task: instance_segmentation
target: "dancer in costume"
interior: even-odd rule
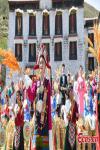
[[[84,111],[84,95],[86,91],[86,86],[85,81],[83,77],[83,73],[81,68],[79,72],[78,83],[78,88],[77,86],[78,90],[77,93],[78,91],[78,100],[79,110],[79,114],[83,115]]]
[[[24,111],[22,105],[22,95],[20,91],[17,91],[16,96],[17,104],[18,104],[16,108],[15,107],[16,111],[15,113],[14,111],[15,117],[15,130],[14,137],[13,150],[24,150],[24,143],[23,132],[24,118]]]
[[[76,101],[75,102],[74,97],[73,88],[71,87],[68,91],[68,96],[70,100],[71,104],[71,106],[70,111],[68,116],[69,122],[67,128],[66,126],[66,130],[65,145],[64,150],[72,150],[70,149],[75,150],[76,150],[76,122],[78,118],[79,114],[78,116],[78,107]]]
[[[59,89],[58,89],[56,93],[56,97],[57,109],[57,113],[58,117],[60,117],[61,111],[62,99],[62,94]]]
[[[93,109],[93,102],[92,91],[91,86],[88,82],[87,88],[87,92],[84,97],[85,99],[84,113],[84,118],[87,119],[88,117],[89,123],[91,130],[95,130],[95,126],[96,124],[95,119],[96,121],[95,115],[95,111]]]
[[[65,94],[66,98],[65,106],[64,104],[61,109],[61,113],[63,113],[63,116],[66,127],[68,125],[68,121],[69,121],[67,117],[69,113],[71,106],[71,102],[68,96],[66,95],[68,94]]]
[[[52,150],[52,135],[51,128],[52,130],[51,109],[51,102],[50,98],[51,96],[51,92],[50,81],[46,78],[45,73],[47,67],[48,69],[47,55],[46,50],[43,44],[40,48],[40,53],[39,53],[36,66],[33,68],[36,70],[38,69],[40,73],[40,78],[36,83],[36,93],[34,93],[35,97],[34,101],[35,103],[34,113],[35,117],[34,132],[32,140],[32,144],[31,149],[34,150]]]

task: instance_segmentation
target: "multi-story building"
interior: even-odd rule
[[[84,20],[84,0],[8,0],[9,4],[9,26],[8,47],[12,49],[14,52],[17,59],[20,63],[20,64],[23,68],[27,66],[31,68],[34,64],[36,60],[36,55],[39,44],[44,43],[46,47],[48,52],[53,74],[55,73],[55,69],[63,63],[66,64],[66,71],[70,70],[69,71],[75,74],[78,70],[80,65],[82,65],[85,71],[86,63],[86,53],[84,44],[85,42],[84,30],[84,26],[87,21]]]

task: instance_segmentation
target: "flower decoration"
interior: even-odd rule
[[[20,69],[21,70],[18,62],[14,55],[11,51],[12,50],[5,51],[7,50],[0,49],[1,65],[2,64],[8,67],[13,71],[19,71],[20,73]]]

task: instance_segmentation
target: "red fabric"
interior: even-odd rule
[[[48,96],[47,94],[48,98],[48,118],[49,130],[53,129],[52,128],[52,124],[51,111],[51,90],[50,83],[49,81],[47,89],[48,91]]]
[[[22,127],[24,124],[24,112],[20,107],[20,109],[15,119],[15,125],[18,126]]]
[[[34,65],[33,69],[35,70],[39,69],[39,65],[37,64],[35,65]]]
[[[39,65],[37,64],[35,65],[34,65],[33,69],[35,70],[39,69]],[[46,67],[49,69],[51,69],[51,66],[47,63],[46,62]]]
[[[78,119],[77,115],[78,113],[78,107],[76,101],[73,109],[73,110],[71,122],[75,124],[76,124],[76,122]]]
[[[7,105],[5,109],[5,113],[9,118],[9,109]]]

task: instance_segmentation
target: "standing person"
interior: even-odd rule
[[[60,78],[60,88],[62,95],[62,105],[65,105],[65,93],[67,89],[67,77],[65,73],[65,64],[62,64],[62,74]]]
[[[79,114],[82,115],[83,115],[84,111],[84,95],[86,91],[86,86],[85,81],[83,77],[83,71],[81,67],[80,67],[78,81],[77,80],[78,84],[78,88],[77,86],[78,90],[78,100],[79,110]]]
[[[46,56],[48,55],[45,55],[46,50],[43,50],[43,47],[41,47],[40,52],[41,52],[39,56],[38,54],[38,59],[36,67],[33,68],[38,69],[39,69],[40,74],[40,78],[37,82],[36,87],[36,91],[35,96],[36,96],[34,100],[35,104],[34,114],[35,118],[34,127],[34,132],[32,140],[32,150],[50,150],[54,149],[52,147],[52,127],[51,110],[51,101],[50,99],[51,95],[51,91],[50,82],[46,77],[46,67],[48,67]]]
[[[76,150],[76,122],[78,118],[78,109],[76,101],[74,100],[74,96],[73,89],[72,86],[69,90],[68,88],[68,96],[71,103],[71,105],[69,113],[67,117],[68,117],[69,123],[68,121],[68,126],[66,128],[65,144],[64,150]]]
[[[77,83],[78,74],[75,75],[75,80],[73,85],[74,95],[76,101],[78,104],[78,95],[77,91],[78,87],[78,81]]]
[[[61,110],[61,106],[62,94],[60,91],[59,87],[58,90],[56,94],[56,98],[57,108],[57,114],[59,118],[60,116]]]
[[[68,118],[67,117],[69,113],[71,106],[71,102],[67,94],[66,95],[66,99],[65,106],[63,105],[61,109],[62,114],[63,113],[64,120],[66,127],[68,124]]]
[[[15,128],[14,139],[13,146],[13,150],[24,150],[24,141],[23,132],[24,118],[24,111],[22,105],[22,95],[20,91],[17,91],[16,95],[17,105],[18,103],[16,110],[16,114],[14,111],[15,117]]]

